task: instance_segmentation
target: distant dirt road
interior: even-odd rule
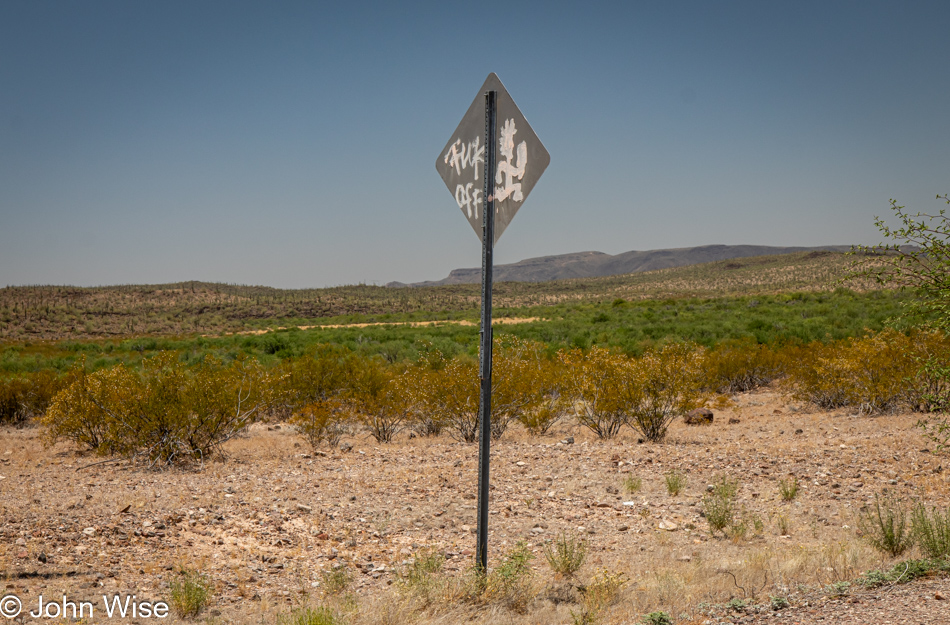
[[[295,326],[301,330],[343,328],[357,328],[377,326],[403,326],[418,327],[448,325],[474,326],[479,324],[468,320],[432,320],[428,321],[400,322],[381,322],[346,324],[308,325]],[[501,325],[527,323],[539,321],[539,317],[530,317],[526,318],[500,318],[491,320],[493,325]],[[235,333],[225,333],[229,335],[233,334],[250,335],[259,335],[274,331],[287,329],[286,326],[268,329],[244,331]]]

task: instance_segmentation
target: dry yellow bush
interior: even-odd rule
[[[751,339],[731,339],[720,343],[706,353],[704,364],[706,375],[705,385],[711,390],[723,393],[731,393],[746,392],[767,384],[785,374],[785,361],[782,350],[775,350],[766,345],[760,344]]]
[[[255,361],[240,358],[227,365],[209,356],[201,364],[188,368],[171,352],[164,352],[143,361],[141,372],[121,365],[91,373],[86,373],[83,360],[70,372],[70,384],[56,396],[41,422],[45,427],[48,442],[66,439],[101,454],[116,454],[128,457],[141,457],[154,464],[168,464],[183,460],[203,460],[249,424],[271,400],[267,375]]]
[[[626,393],[626,411],[629,424],[648,440],[655,442],[664,439],[672,419],[701,405],[705,398],[700,389],[702,385],[704,353],[702,348],[694,344],[682,343],[672,343],[657,351],[650,351],[632,362]]]
[[[904,406],[917,407],[925,403],[925,398],[934,391],[945,392],[945,381],[938,376],[929,377],[921,372],[923,362],[932,357],[941,357],[945,359],[950,343],[941,332],[914,332],[906,334],[891,329],[826,344],[816,343],[789,351],[789,362],[786,388],[795,399],[810,402],[824,409],[852,406],[865,415],[890,412]]]
[[[296,426],[301,433],[315,449],[324,443],[330,446],[336,446],[343,435],[348,433],[351,429],[352,415],[347,404],[340,399],[331,397],[308,404],[291,415],[290,422]]]

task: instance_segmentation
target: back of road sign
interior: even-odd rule
[[[437,170],[479,238],[482,239],[485,163],[485,91],[496,91],[497,115],[496,145],[497,165],[491,179],[495,210],[494,233],[492,244],[496,243],[550,162],[551,157],[495,73],[490,73],[460,123],[436,161]]]

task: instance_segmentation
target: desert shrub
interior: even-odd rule
[[[530,563],[534,557],[526,542],[522,541],[505,554],[495,568],[488,574],[477,566],[470,571],[470,579],[460,597],[476,603],[499,603],[518,613],[525,613],[528,606],[537,594],[532,578]]]
[[[479,392],[477,364],[473,359],[461,357],[447,359],[439,351],[432,351],[412,374],[416,383],[409,389],[411,402],[416,408],[416,412],[426,414],[426,418],[438,424],[438,430],[447,429],[455,439],[465,442],[474,442],[478,440],[479,406]]]
[[[924,322],[943,329],[950,329],[950,307],[947,302],[950,291],[950,220],[944,208],[936,214],[907,212],[892,199],[890,208],[901,224],[895,228],[888,227],[882,218],[875,217],[875,224],[888,242],[877,246],[858,246],[850,252],[862,256],[852,264],[851,278],[869,278],[882,285],[892,285],[915,292],[915,297],[906,302],[903,318]],[[950,204],[950,198],[947,194],[935,198]]]
[[[379,443],[390,443],[393,438],[409,421],[410,414],[409,395],[406,391],[407,376],[403,376],[403,370],[386,364],[377,358],[362,358],[354,378],[350,383],[351,389],[347,394],[348,402],[357,418],[370,432]]]
[[[930,558],[950,558],[950,507],[942,512],[936,507],[928,509],[923,503],[918,503],[914,508],[911,514],[911,524],[913,537],[921,550]]]
[[[602,439],[613,439],[627,422],[628,390],[628,380],[633,377],[631,360],[622,354],[599,347],[592,347],[586,352],[575,350],[561,352],[559,356],[565,368],[566,383],[569,395],[576,406],[576,417],[579,424],[589,429]]]
[[[664,476],[665,483],[668,493],[672,496],[678,496],[686,486],[687,480],[686,475],[681,472],[674,469]]]
[[[415,363],[408,367],[404,373],[407,404],[411,407],[408,427],[419,436],[438,436],[446,426],[444,413],[440,410],[441,404],[439,391],[442,387],[442,369],[447,361],[439,351],[432,349],[430,344],[423,344],[424,350],[421,358]]]
[[[359,370],[360,360],[351,350],[339,345],[321,344],[313,347],[301,357],[285,361],[278,367],[277,374],[278,407],[282,416],[287,416],[304,407],[342,394],[350,389],[352,382]]]
[[[438,575],[443,569],[445,558],[441,553],[434,549],[426,549],[417,553],[412,561],[399,573],[398,582],[400,587],[422,600],[425,605],[433,601],[435,597],[444,585],[445,580]]]
[[[717,344],[715,348],[706,352],[703,366],[705,373],[705,385],[708,390],[723,393],[735,393],[746,392],[767,384],[785,374],[785,364],[781,353],[764,344],[760,344],[749,338],[725,340]]]
[[[837,381],[824,377],[819,365],[823,359],[831,358],[835,346],[818,342],[814,342],[806,346],[786,346],[783,350],[788,359],[787,376],[781,381],[785,392],[794,399],[811,403],[820,408],[831,410],[848,405],[847,391]]]
[[[735,500],[738,489],[738,480],[731,480],[724,475],[718,482],[713,485],[713,489],[704,495],[702,501],[703,511],[711,532],[721,531],[732,525],[736,513]]]
[[[914,356],[914,343],[910,337],[892,329],[887,329],[879,333],[856,337],[826,345],[814,343],[803,350],[802,358],[789,368],[789,381],[793,398],[813,403],[821,408],[832,409],[844,406],[855,406],[861,413],[874,414],[889,412],[914,399],[914,379],[919,369]]]
[[[352,416],[349,406],[342,400],[338,398],[330,398],[316,401],[301,408],[292,414],[290,420],[307,440],[314,449],[325,443],[332,447],[338,444],[343,435],[347,434],[351,428]]]
[[[544,345],[507,335],[503,335],[493,340],[491,434],[493,439],[499,439],[511,422],[518,420],[524,422],[528,415],[534,415],[536,425],[546,431],[559,417],[557,410],[563,410],[563,403],[560,399],[561,385],[558,372],[549,366]],[[543,401],[547,413],[541,411]]]
[[[638,492],[642,489],[642,478],[635,476],[627,476],[622,480],[622,485],[624,492],[632,494]]]
[[[27,421],[29,417],[25,402],[25,397],[28,391],[29,384],[27,380],[20,378],[0,380],[0,425],[21,425]]]
[[[567,390],[567,382],[560,362],[544,357],[537,351],[532,357],[533,380],[528,381],[535,388],[531,403],[520,414],[519,419],[529,432],[536,435],[544,435],[557,423],[574,411],[573,400]]]
[[[53,398],[64,387],[64,378],[54,371],[46,369],[29,374],[0,380],[0,425],[10,425],[19,426],[45,413]]]
[[[943,559],[936,559],[920,560],[913,559],[895,563],[889,570],[876,570],[866,571],[856,582],[867,588],[873,588],[881,586],[908,583],[920,578],[937,573],[945,573],[950,571],[950,561]]]
[[[669,425],[675,418],[702,404],[703,397],[700,391],[703,372],[703,349],[693,344],[675,343],[664,346],[661,350],[648,352],[631,363],[629,376],[626,381],[625,406],[628,423],[643,435],[648,441],[659,442],[665,438]]]
[[[561,534],[551,543],[545,544],[544,549],[545,558],[553,571],[561,577],[570,578],[578,571],[585,561],[587,553],[587,542],[571,534]]]
[[[577,613],[570,611],[575,625],[591,625],[597,623],[604,609],[618,602],[622,589],[629,583],[625,573],[611,573],[606,569],[594,576],[587,585],[584,590],[581,604],[582,610]]]
[[[858,519],[858,526],[863,538],[874,548],[893,557],[899,556],[912,546],[914,537],[903,500],[891,494],[886,494],[882,496],[876,495],[873,505],[861,512]]]
[[[184,618],[195,617],[205,609],[213,593],[213,585],[207,576],[191,569],[182,569],[169,581],[170,597],[170,605],[177,614]]]
[[[946,416],[950,409],[950,347],[939,351],[935,350],[921,358],[922,364],[918,373],[917,396],[917,409],[924,412],[940,414],[933,416],[928,416],[919,420],[917,425],[922,431],[924,437],[936,444],[936,451],[944,451],[950,444],[950,424]]]
[[[168,464],[183,460],[201,460],[210,456],[225,442],[242,430],[268,405],[271,399],[266,374],[256,362],[240,357],[228,365],[209,356],[196,366],[188,368],[171,352],[162,352],[143,361],[141,371],[133,371],[122,365],[87,374],[83,361],[71,372],[69,385],[56,396],[41,422],[46,428],[47,441],[66,439],[101,454],[116,454],[128,457],[142,457],[152,464]]]
[[[321,585],[324,592],[327,596],[338,595],[342,593],[348,587],[352,580],[352,575],[348,567],[344,565],[343,565],[321,571]]]
[[[462,356],[449,359],[437,350],[430,350],[410,374],[414,382],[407,389],[409,400],[418,412],[426,414],[458,440],[471,443],[478,441],[479,429],[480,381],[477,360]],[[529,342],[511,337],[502,337],[493,341],[493,357],[491,413],[490,429],[492,438],[496,440],[502,436],[511,421],[531,412],[539,398],[536,372],[538,348]]]
[[[793,476],[790,479],[784,478],[779,481],[779,488],[780,494],[783,501],[792,501],[797,496],[799,488],[797,477]]]
[[[933,413],[950,413],[950,338],[942,331],[913,331],[910,335],[912,343],[912,355],[918,367],[915,378],[912,382],[909,396],[911,407],[920,412]]]
[[[673,621],[668,613],[663,611],[654,611],[643,616],[641,620],[642,625],[672,625]]]

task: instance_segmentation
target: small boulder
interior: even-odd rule
[[[691,411],[684,416],[684,423],[687,425],[711,425],[714,420],[714,413],[709,409],[704,407],[702,408],[697,408]]]

